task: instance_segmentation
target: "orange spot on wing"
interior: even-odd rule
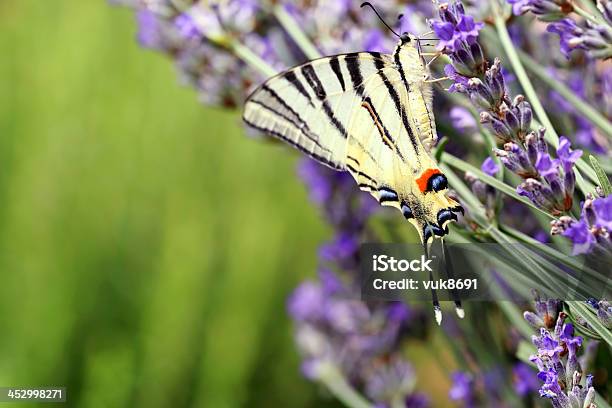
[[[436,169],[428,168],[430,169],[426,169],[416,181],[419,188],[422,193],[426,193],[425,192],[427,188],[428,181],[430,177],[436,174],[441,174],[440,170]]]

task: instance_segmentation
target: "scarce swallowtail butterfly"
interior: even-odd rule
[[[447,196],[448,180],[438,167],[430,152],[437,140],[432,102],[433,94],[429,71],[420,48],[419,39],[412,34],[403,33],[392,55],[375,52],[357,52],[315,59],[281,73],[269,79],[249,96],[245,104],[243,120],[253,128],[282,140],[321,163],[339,171],[349,171],[361,189],[370,193],[383,205],[397,208],[409,222],[415,226],[426,250],[434,239],[448,234],[448,224],[457,218],[456,213],[463,212],[462,207]],[[432,292],[438,323],[441,317],[437,296]],[[457,298],[458,313],[462,318],[463,312]]]

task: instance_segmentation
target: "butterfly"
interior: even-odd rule
[[[270,78],[247,98],[242,119],[250,127],[271,135],[291,145],[321,163],[339,171],[349,171],[361,190],[367,191],[383,205],[397,208],[416,229],[425,248],[437,237],[441,238],[448,234],[448,224],[457,220],[457,213],[464,211],[459,203],[448,197],[448,181],[434,160],[431,150],[437,141],[433,107],[432,79],[421,50],[419,37],[403,32],[392,54],[373,52],[358,52],[331,56],[309,61]],[[437,321],[439,309],[434,298]]]

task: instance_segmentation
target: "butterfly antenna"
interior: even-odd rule
[[[442,318],[442,314],[437,292],[433,285],[433,274],[431,269],[429,269],[429,279],[431,290],[432,300],[435,318],[438,325],[441,325]],[[429,258],[428,244],[424,241],[424,248],[425,258]]]
[[[418,42],[425,41],[439,41],[439,38],[423,38],[423,37],[434,33],[434,31],[429,31],[422,34],[416,39]]]
[[[389,26],[378,12],[370,2],[365,2],[360,5],[360,8],[363,8],[365,6],[369,6],[374,12],[378,17],[380,20],[392,33],[401,38],[402,37]]]
[[[454,272],[452,262],[450,257],[448,251],[445,241],[441,238],[442,251],[443,263],[446,273],[448,279],[454,280]],[[455,306],[456,315],[460,318],[464,318],[465,314],[457,288],[454,288],[450,290]]]

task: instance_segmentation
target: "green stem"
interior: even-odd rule
[[[496,1],[492,2],[494,10],[494,23],[503,48],[526,95],[540,121],[547,130],[545,134],[546,140],[556,148],[559,144],[559,137],[546,113],[532,84],[528,77],[510,37],[505,25],[505,22],[502,16]],[[593,187],[586,182],[577,168],[575,171],[576,183],[583,192],[585,194],[592,191]],[[595,181],[595,177],[591,177],[592,170],[584,161],[577,163],[579,169],[586,172],[592,180]],[[591,171],[585,170],[584,166]]]
[[[279,4],[273,8],[273,13],[283,28],[298,46],[308,59],[316,59],[322,56],[320,53],[299,27],[299,25],[285,9],[283,4]]]
[[[573,7],[573,11],[577,14],[586,19],[592,22],[597,25],[603,24],[607,24],[603,18],[598,18],[598,16],[594,15],[583,9],[575,3],[572,4]]]
[[[254,53],[249,49],[240,43],[236,41],[229,43],[230,49],[241,59],[258,71],[266,78],[273,76],[278,72],[260,57]]]
[[[584,302],[575,301],[567,302],[573,314],[579,314],[589,325],[597,334],[601,336],[603,340],[607,343],[608,347],[612,348],[612,331],[608,329],[599,321],[597,317],[589,308]]]
[[[539,78],[543,82],[558,93],[582,115],[610,137],[612,137],[612,125],[608,119],[590,105],[586,103],[564,84],[553,77],[538,63],[534,60],[526,53],[520,50],[516,50],[525,67]]]
[[[372,404],[370,403],[357,392],[346,380],[336,367],[331,365],[324,368],[324,372],[322,373],[321,380],[335,397],[348,407],[353,408],[372,408]]]
[[[606,276],[579,262],[575,258],[566,255],[555,249],[546,245],[542,245],[540,242],[529,236],[509,226],[503,226],[501,230],[511,237],[515,239],[531,245],[537,245],[540,250],[558,261],[560,261],[576,270],[581,271],[602,285],[606,285],[608,280]]]
[[[502,311],[513,325],[526,339],[530,339],[534,332],[533,328],[524,320],[523,316],[520,311],[515,304],[511,301],[499,301],[498,305]]]
[[[598,8],[594,1],[590,0],[581,0],[580,2],[584,8],[589,10],[593,15],[597,16],[597,18],[603,19],[603,16],[601,12]],[[574,3],[574,7],[575,5],[577,3]]]

